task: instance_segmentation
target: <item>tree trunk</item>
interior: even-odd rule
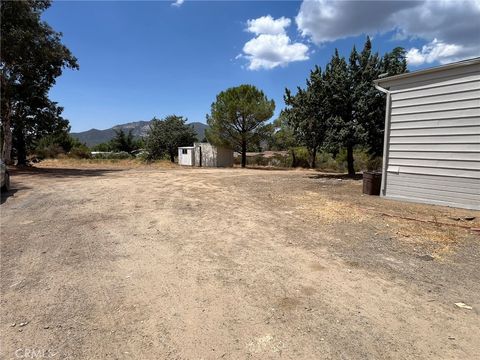
[[[11,164],[12,162],[11,156],[12,150],[12,139],[11,122],[11,118],[10,107],[6,104],[7,110],[6,108],[6,113],[2,120],[3,139],[2,150],[1,158],[5,161],[6,164]]]
[[[173,164],[175,161],[175,154],[172,152],[170,152],[170,159]]]
[[[247,145],[246,140],[242,140],[242,152],[241,157],[242,155],[241,163],[241,167],[244,168],[246,167],[246,159]]]
[[[347,159],[348,175],[353,177],[355,174],[354,163],[353,150],[353,146],[349,145],[347,147]]]
[[[26,146],[24,134],[22,129],[18,129],[16,132],[19,134],[15,134],[15,146],[17,157],[17,166],[27,165],[26,152]]]
[[[311,151],[310,167],[313,169],[315,169],[316,165],[316,159],[317,147],[314,147]]]
[[[295,152],[295,151],[292,147],[291,152],[292,156],[292,160],[291,167],[295,168],[297,166],[297,162]]]

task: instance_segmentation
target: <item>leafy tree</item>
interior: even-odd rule
[[[371,41],[367,38],[364,47],[359,54],[354,46],[347,62],[336,50],[330,61],[326,66],[324,74],[317,66],[311,73],[305,89],[298,89],[297,94],[293,96],[287,88],[284,99],[287,106],[283,112],[299,141],[306,146],[310,154],[310,166],[315,167],[315,154],[317,149],[322,146],[332,152],[337,153],[345,148],[348,171],[349,175],[355,175],[354,162],[354,148],[361,146],[367,148],[372,157],[381,155],[382,150],[384,127],[385,99],[384,94],[379,92],[374,88],[373,80],[378,78],[380,74],[395,75],[406,71],[405,49],[397,48],[380,58],[377,53],[373,53]]]
[[[251,85],[239,85],[241,86],[229,88],[217,95],[216,100],[211,106],[211,113],[207,117],[207,122],[210,127],[206,131],[206,136],[209,142],[215,144],[229,147],[241,153],[242,158],[241,163],[242,168],[246,166],[246,154],[248,147],[254,144],[259,144],[261,140],[267,139],[271,128],[272,127],[265,122],[273,116],[275,105],[274,101],[267,98],[262,91]]]
[[[12,147],[16,151],[19,164],[24,163],[27,149],[33,147],[33,142],[48,133],[68,130],[68,121],[61,117],[62,108],[48,99],[48,91],[55,83],[55,79],[60,76],[64,67],[78,69],[77,60],[61,42],[61,34],[55,31],[46,23],[41,20],[41,13],[50,6],[50,0],[23,0],[21,1],[2,1],[0,5],[1,17],[1,52],[0,57],[1,89],[1,113],[2,157],[7,162],[11,162]]]
[[[288,120],[283,113],[273,122],[273,129],[269,144],[269,148],[273,150],[287,150],[291,152],[292,160],[291,167],[296,167],[297,165],[295,149],[299,144],[295,135],[294,129],[289,125]]]
[[[110,148],[114,151],[121,152],[127,152],[129,153],[138,148],[131,129],[127,134],[123,129],[119,130],[115,130],[115,137],[111,140],[110,144]]]
[[[381,67],[381,73],[387,76],[391,76],[403,73],[408,72],[407,65],[406,54],[406,50],[402,47],[395,47],[392,51],[385,54],[382,60]]]
[[[363,123],[365,130],[365,144],[372,159],[383,155],[383,148],[386,104],[385,94],[375,89],[372,82],[381,75],[391,76],[407,72],[406,52],[404,48],[398,47],[387,53],[380,60],[377,54],[370,56],[370,59],[364,54],[363,64],[364,70],[361,77],[361,82],[362,86],[357,87],[355,101],[360,104],[358,116]],[[367,46],[370,39],[367,39]]]
[[[306,89],[297,88],[297,93],[292,96],[290,90],[286,89],[284,100],[287,106],[282,112],[282,116],[284,116],[289,126],[293,129],[293,133],[298,143],[302,144],[307,147],[310,159],[309,162],[310,167],[315,168],[316,164],[316,156],[317,152],[324,143],[325,137],[327,115],[325,107],[325,84],[321,69],[317,66],[314,70],[310,72],[310,76],[306,83]]]
[[[109,141],[98,144],[91,147],[92,151],[109,152],[124,152],[131,153],[132,151],[140,149],[144,147],[144,142],[142,138],[135,138],[131,129],[126,133],[123,129],[118,130],[114,130],[116,135]]]
[[[91,146],[91,150],[93,151],[104,152],[109,152],[113,151],[111,141],[106,141],[108,142],[105,142]]]
[[[355,82],[353,81],[352,74],[344,58],[339,56],[338,49],[325,69],[325,76],[328,118],[327,125],[327,132],[326,140],[328,148],[337,150],[343,147],[347,149],[347,166],[349,175],[355,175],[353,153],[354,147],[362,142],[364,133],[362,126],[355,117],[354,106],[352,99],[352,92]],[[356,55],[355,48],[350,59],[350,64]]]
[[[145,142],[146,148],[149,154],[149,159],[159,159],[167,155],[170,157],[171,162],[174,162],[179,147],[192,145],[197,140],[196,133],[192,126],[186,124],[186,120],[181,116],[171,115],[162,120],[154,119],[150,125],[150,129]]]
[[[68,153],[77,157],[89,157],[90,153],[89,149],[77,139],[73,137],[66,131],[61,131],[63,132],[52,133],[43,137],[36,142],[36,146],[34,150],[35,154],[40,158],[53,158],[60,154]]]

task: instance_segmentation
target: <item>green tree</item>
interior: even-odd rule
[[[217,95],[216,100],[211,106],[211,112],[207,117],[207,122],[210,127],[206,131],[206,136],[209,142],[213,144],[229,147],[241,153],[242,158],[241,163],[242,168],[246,166],[246,155],[248,147],[254,144],[258,144],[263,140],[268,138],[271,126],[265,122],[272,117],[275,109],[275,104],[273,100],[269,100],[262,91],[251,85],[239,85],[241,86],[229,88]]]
[[[290,151],[292,158],[292,162],[291,166],[296,168],[297,164],[296,157],[295,148],[299,146],[294,130],[289,124],[288,120],[282,112],[279,117],[273,122],[272,133],[269,143],[269,148],[273,150],[286,150]]]
[[[367,37],[364,47],[359,54],[353,47],[348,63],[338,55],[337,50],[327,66],[325,79],[327,86],[327,99],[329,115],[327,143],[330,147],[339,150],[346,147],[347,153],[347,165],[349,175],[355,175],[353,151],[355,147],[362,146],[366,148],[372,157],[381,156],[383,149],[383,143],[385,108],[385,95],[374,88],[373,81],[378,78],[381,73],[392,75],[398,74],[406,71],[405,49],[396,48],[390,53],[386,53],[381,60],[377,53],[373,53],[370,38]]]
[[[51,133],[41,138],[36,142],[34,152],[40,158],[53,158],[60,154],[64,154],[68,153],[83,157],[89,157],[90,153],[89,149],[77,139],[73,137],[66,131],[60,131],[62,132]]]
[[[131,129],[127,134],[123,129],[119,130],[115,130],[115,136],[110,142],[110,147],[112,151],[123,152],[127,152],[129,153],[138,148],[136,140],[135,140]]]
[[[180,116],[170,115],[163,120],[153,119],[150,125],[150,129],[145,141],[146,150],[148,151],[150,159],[159,159],[167,155],[168,155],[172,163],[175,161],[175,157],[178,151],[178,147],[192,145],[197,139],[196,133],[192,126],[185,124],[187,120]]]
[[[373,80],[378,78],[381,73],[393,75],[407,71],[406,67],[405,52],[404,48],[396,48],[381,59],[377,53],[373,53],[371,40],[367,37],[364,47],[359,54],[354,46],[347,62],[336,50],[322,75],[321,69],[317,67],[311,72],[305,89],[298,88],[297,94],[293,95],[287,88],[284,98],[286,106],[282,113],[292,128],[299,142],[307,147],[310,155],[310,166],[315,168],[315,156],[317,149],[322,147],[334,153],[339,153],[342,149],[346,149],[346,157],[349,176],[354,174],[354,147],[362,147],[367,148],[372,157],[382,154],[384,126],[385,102],[384,94],[374,88]]]
[[[385,54],[382,60],[381,67],[381,73],[387,76],[391,76],[408,72],[407,65],[406,54],[406,50],[402,47],[395,47],[392,51]]]
[[[327,115],[325,104],[326,94],[325,83],[322,72],[320,67],[316,66],[310,73],[310,77],[306,80],[306,89],[297,88],[297,93],[293,96],[288,88],[285,92],[284,100],[287,107],[282,111],[282,115],[286,120],[293,132],[298,143],[306,146],[309,154],[309,164],[311,168],[315,168],[316,164],[316,156],[317,152],[323,145],[325,138]]]
[[[362,125],[355,119],[354,106],[352,99],[352,91],[354,86],[354,82],[348,65],[344,58],[340,56],[336,48],[334,55],[326,68],[325,73],[327,108],[328,116],[326,136],[326,144],[329,149],[337,151],[342,148],[346,148],[347,152],[347,162],[348,174],[352,176],[355,175],[353,151],[355,146],[362,142],[362,138],[364,134]],[[355,48],[349,62],[354,58],[356,53]]]
[[[104,152],[109,152],[113,151],[111,141],[106,141],[108,142],[105,142],[91,146],[91,150],[93,151]]]
[[[7,162],[11,162],[12,149],[14,147],[20,164],[25,162],[26,152],[35,140],[44,136],[45,134],[68,129],[68,121],[61,117],[62,108],[48,99],[48,91],[55,83],[55,79],[60,76],[64,67],[78,69],[77,60],[61,42],[61,34],[53,30],[48,24],[41,20],[41,13],[50,6],[50,0],[22,0],[20,1],[2,1],[0,5],[1,17],[1,52],[0,57],[1,89],[1,113],[2,157]]]
[[[361,79],[363,86],[356,88],[356,101],[361,105],[359,108],[359,117],[363,123],[366,132],[365,145],[372,158],[381,156],[383,152],[383,147],[386,105],[386,94],[375,89],[373,85],[373,80],[377,79],[380,75],[387,76],[391,76],[407,72],[406,52],[404,48],[398,47],[387,53],[379,60],[377,53],[365,64],[376,62],[376,66],[365,66]]]

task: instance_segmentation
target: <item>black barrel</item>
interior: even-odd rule
[[[380,195],[381,182],[382,176],[381,172],[364,172],[363,175],[363,192],[364,194],[373,195]]]

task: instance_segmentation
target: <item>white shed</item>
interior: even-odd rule
[[[375,84],[377,89],[387,94],[387,103],[381,195],[388,198],[436,204],[480,210],[480,58],[476,58],[432,68],[376,80]]]
[[[226,148],[212,145],[208,143],[194,143],[194,146],[190,147],[178,147],[178,160],[179,164],[183,165],[205,167],[233,167],[233,150]]]
[[[192,166],[194,165],[194,148],[193,146],[191,147],[179,147],[178,150],[178,161],[179,165]]]

